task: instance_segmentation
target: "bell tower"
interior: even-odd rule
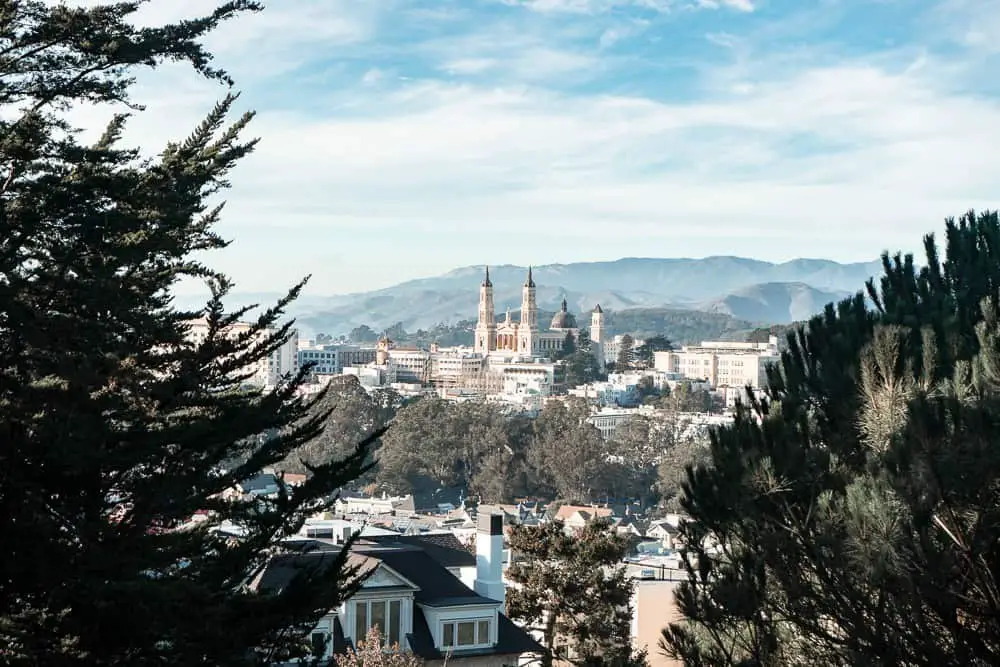
[[[605,363],[604,354],[604,315],[603,310],[598,303],[592,313],[590,330],[591,352],[597,361],[600,367],[603,368]]]
[[[485,355],[496,348],[496,327],[494,303],[493,286],[489,274],[488,265],[485,269],[485,276],[480,288],[480,292],[478,318],[474,334],[474,352]]]
[[[536,286],[533,278],[531,266],[529,267],[526,281],[522,290],[522,298],[518,336],[519,341],[518,352],[529,355],[535,353],[537,342],[538,320],[538,313],[536,299]]]

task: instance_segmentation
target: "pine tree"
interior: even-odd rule
[[[630,334],[624,334],[620,340],[618,354],[615,363],[615,370],[619,372],[624,372],[632,368],[634,357],[634,339]]]
[[[573,355],[577,350],[576,340],[572,332],[567,332],[563,342],[561,351],[564,358]]]
[[[591,667],[640,667],[646,664],[645,652],[633,652],[631,644],[631,600],[634,584],[621,563],[628,550],[628,540],[611,530],[608,520],[593,520],[577,535],[568,535],[561,522],[553,521],[538,527],[514,526],[510,534],[510,546],[519,558],[507,571],[508,578],[516,584],[508,590],[507,611],[511,619],[541,634],[541,644],[546,650],[540,661],[542,667],[551,667],[556,660]]]
[[[874,308],[869,310],[861,293],[834,306],[791,334],[779,365],[769,372],[768,400],[742,406],[733,425],[712,434],[711,464],[689,471],[682,504],[695,520],[682,529],[695,563],[676,597],[686,620],[664,630],[663,648],[691,665],[987,665],[1000,663],[1000,513],[1000,453],[994,443],[1000,419],[1000,316],[1000,222],[996,213],[969,214],[946,225],[946,259],[941,262],[933,236],[925,238],[926,264],[918,270],[911,256],[883,256],[884,276],[866,287]]]
[[[222,206],[209,201],[225,186],[227,173],[256,143],[240,139],[253,114],[226,121],[238,98],[227,93],[188,138],[169,144],[157,158],[143,160],[120,140],[128,116],[118,115],[95,144],[81,146],[62,112],[78,102],[113,103],[127,110],[134,70],[169,60],[185,61],[208,78],[229,83],[200,43],[221,22],[260,6],[246,0],[227,1],[207,17],[155,28],[136,29],[129,21],[140,3],[131,1],[80,9],[32,0],[0,1],[0,81],[0,425],[0,660],[9,665],[240,665],[307,652],[302,636],[349,591],[350,570],[340,558],[301,576],[280,595],[257,595],[248,584],[283,536],[295,532],[307,513],[324,507],[337,487],[364,471],[365,442],[344,461],[315,466],[307,484],[271,499],[226,500],[219,494],[280,460],[320,433],[325,415],[296,396],[301,377],[289,378],[271,393],[249,387],[247,367],[266,358],[288,338],[291,323],[281,324],[283,309],[300,292],[300,284],[275,306],[255,316],[247,333],[231,337],[229,327],[249,311],[226,313],[222,302],[232,283],[191,256],[227,245],[213,230]],[[174,309],[169,290],[183,277],[206,280],[214,292],[202,314]],[[202,343],[188,342],[188,320],[204,314],[209,333]],[[228,519],[246,532],[234,541],[215,529]],[[211,520],[194,528],[181,527],[198,510],[209,510]]]

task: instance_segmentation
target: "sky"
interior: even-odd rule
[[[266,11],[232,20],[205,41],[242,92],[238,109],[258,112],[250,131],[261,139],[258,149],[234,171],[220,232],[234,243],[206,260],[233,276],[238,292],[280,291],[309,273],[313,295],[364,291],[473,264],[542,264],[640,257],[747,256],[776,262],[803,256],[867,262],[885,249],[917,250],[923,235],[968,209],[998,207],[1000,115],[1000,3],[990,0],[271,0]],[[125,139],[151,153],[188,134],[226,90],[179,65],[140,75],[134,98],[148,107],[132,119]],[[213,0],[152,0],[135,19],[146,24],[199,15]],[[88,132],[99,133],[109,110],[77,109],[75,118]]]

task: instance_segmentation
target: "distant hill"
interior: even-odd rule
[[[724,313],[737,318],[753,322],[784,323],[807,319],[822,310],[827,303],[838,301],[853,293],[845,290],[832,291],[818,289],[802,282],[793,282],[787,283],[773,282],[749,286],[705,303],[698,309],[710,312]]]
[[[723,314],[683,309],[661,308],[634,308],[606,312],[606,329],[609,336],[628,333],[641,337],[663,335],[676,344],[692,344],[707,340],[744,340],[754,329],[754,323]],[[406,336],[393,335],[393,340],[399,343],[412,344],[424,347],[436,342],[442,345],[473,345],[474,321],[464,320],[452,325],[438,325],[425,329],[406,330]],[[551,318],[552,313],[540,313],[540,320],[544,321]],[[513,316],[517,319],[516,311]]]
[[[597,302],[609,313],[644,312],[641,318],[654,317],[648,313],[706,311],[712,315],[760,324],[782,324],[814,314],[828,301],[861,289],[866,279],[881,272],[880,261],[844,264],[822,259],[799,259],[778,264],[740,257],[717,256],[700,259],[680,258],[627,258],[614,261],[543,265],[533,268],[540,310],[555,311],[564,297],[584,325]],[[310,295],[292,306],[291,311],[306,336],[316,332],[341,335],[362,324],[380,330],[400,322],[407,331],[428,330],[439,324],[450,325],[476,316],[483,265],[459,268],[435,277],[413,280],[375,291],[323,297]],[[497,313],[518,309],[527,267],[511,265],[490,266]],[[251,299],[236,293],[230,298],[233,305],[259,300],[271,302],[266,298]],[[671,315],[673,323],[693,315]]]

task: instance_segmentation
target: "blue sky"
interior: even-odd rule
[[[698,256],[732,254],[778,261],[803,256],[855,261],[872,259],[884,248],[917,249],[922,234],[970,207],[997,207],[1000,164],[992,153],[1000,140],[1000,3],[984,0],[273,0],[265,12],[235,20],[208,40],[220,63],[236,77],[243,107],[259,111],[252,131],[263,139],[257,152],[235,171],[221,232],[235,243],[210,261],[234,276],[240,291],[275,291],[312,272],[311,293],[326,294],[365,290],[470,264],[572,262],[635,256]],[[141,77],[137,98],[150,108],[133,121],[128,138],[151,151],[188,132],[222,92],[180,67]],[[139,15],[143,23],[194,15],[209,0],[154,0]],[[80,123],[99,128],[102,110],[78,110]]]

